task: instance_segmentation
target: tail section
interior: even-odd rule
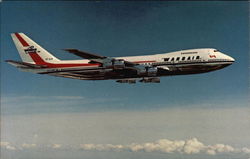
[[[42,65],[47,63],[51,63],[61,61],[55,57],[43,48],[28,37],[25,34],[21,33],[12,33],[11,35],[14,42],[22,60],[24,62],[35,64],[39,64]]]

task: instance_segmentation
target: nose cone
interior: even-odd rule
[[[231,63],[235,62],[235,59],[234,58],[223,53],[220,54],[222,54],[222,58],[227,60],[229,62],[233,62]]]
[[[230,57],[233,63],[234,61],[235,63],[235,59],[231,57]]]
[[[229,56],[228,55],[228,60],[231,62],[235,62],[235,59]]]

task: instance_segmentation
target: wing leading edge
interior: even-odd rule
[[[140,65],[132,62],[126,61],[122,59],[117,59],[110,57],[108,57],[87,52],[78,50],[79,49],[63,49],[63,50],[78,56],[82,58],[90,60],[92,62],[96,63],[100,63],[107,67],[110,66],[115,66],[132,67],[138,65]]]

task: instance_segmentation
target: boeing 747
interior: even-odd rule
[[[109,57],[90,53],[76,49],[63,49],[66,51],[85,59],[81,60],[60,60],[22,33],[13,33],[11,35],[22,60],[22,61],[5,60],[10,64],[18,68],[23,71],[62,77],[84,80],[115,80],[120,83],[136,83],[136,81],[147,83],[159,83],[162,76],[195,74],[208,72],[221,69],[232,64],[235,60],[231,57],[223,53],[216,49],[210,48],[195,49],[183,50],[174,52],[159,54],[139,56],[115,57]]]

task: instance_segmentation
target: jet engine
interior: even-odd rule
[[[120,60],[112,59],[106,58],[108,59],[104,59],[102,63],[103,63],[103,67],[108,68],[118,69],[122,69],[126,67],[125,66],[124,60],[118,59]]]
[[[137,70],[137,74],[139,75],[148,76],[156,76],[158,71],[159,70],[155,67],[150,67],[146,66],[146,67],[142,65],[138,65],[137,67],[136,65]]]
[[[119,83],[124,83],[135,84],[136,82],[136,80],[134,79],[123,79],[115,81]]]
[[[156,77],[151,77],[153,78],[144,78],[139,81],[139,82],[148,83],[160,83],[160,78]]]

